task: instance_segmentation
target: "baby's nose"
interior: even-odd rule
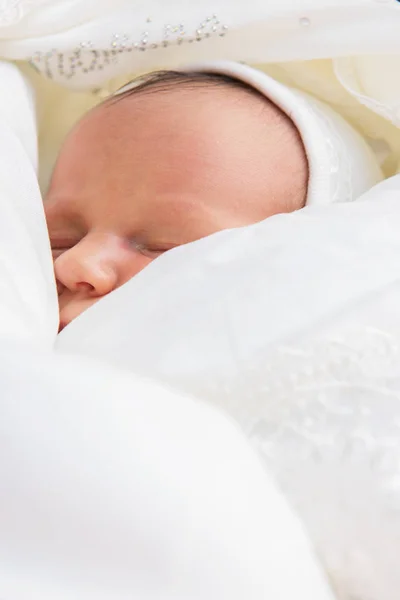
[[[89,293],[94,296],[102,296],[107,294],[118,287],[118,253],[115,252],[115,240],[99,240],[90,239],[89,236],[65,252],[55,260],[54,265],[56,279],[64,286],[73,292],[84,292]]]

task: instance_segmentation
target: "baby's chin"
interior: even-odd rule
[[[59,322],[59,333],[68,325],[81,314],[97,302],[101,298],[72,298],[66,302],[63,302],[62,296],[59,296],[59,303],[60,307],[59,314],[60,317]]]

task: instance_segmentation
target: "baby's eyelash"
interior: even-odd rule
[[[130,242],[132,247],[139,251],[145,250],[147,247],[145,245],[134,240],[133,240]]]
[[[143,255],[152,258],[156,257],[168,250],[168,248],[154,246],[150,244],[146,244],[135,241],[137,240],[133,240],[129,243],[134,249]]]

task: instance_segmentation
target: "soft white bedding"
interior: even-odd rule
[[[43,215],[42,202],[37,177],[37,146],[35,112],[32,90],[28,87],[17,70],[13,65],[1,63],[0,114],[1,140],[1,167],[0,188],[1,208],[0,231],[0,335],[2,339],[21,339],[39,348],[48,347],[54,342],[58,318],[57,300],[48,237]]]
[[[0,228],[1,421],[0,593],[6,600],[40,598],[263,598],[321,600],[330,597],[325,582],[332,583],[337,599],[397,600],[400,583],[397,565],[399,550],[399,479],[400,181],[396,177],[376,187],[356,203],[309,209],[239,230],[223,232],[166,254],[128,283],[83,314],[56,339],[57,303],[37,181],[32,100],[13,67],[3,64],[1,139]],[[82,42],[109,49],[128,21],[130,36],[142,36],[144,23],[162,41],[165,24],[184,21],[190,33],[207,13],[219,15],[229,31],[201,41],[117,56],[118,62],[59,83],[84,89],[105,86],[108,77],[191,59],[225,57],[257,62],[333,57],[336,80],[332,89],[315,66],[269,65],[284,77],[299,77],[299,85],[327,100],[340,81],[348,95],[370,107],[359,114],[356,105],[331,95],[363,130],[388,143],[387,173],[394,173],[400,146],[396,119],[399,94],[394,76],[382,79],[385,52],[398,53],[399,3],[358,0],[268,4],[251,2],[245,15],[239,2],[208,5],[176,2],[165,6],[158,3],[8,2],[3,6],[0,52],[5,58],[26,59],[36,51],[64,50],[70,53]],[[263,459],[264,470],[232,423],[206,405],[137,379],[142,375],[212,403],[234,416]],[[72,97],[77,117],[97,96]],[[57,51],[34,64],[44,71],[59,60]],[[324,582],[309,545],[314,545],[325,568]],[[9,122],[9,107],[20,99],[17,121]],[[309,541],[285,502],[300,513]],[[196,514],[196,528],[184,518]],[[42,88],[57,94],[51,83]],[[275,488],[283,487],[285,501]]]
[[[343,597],[396,599],[400,582],[397,565],[399,526],[397,518],[400,445],[399,365],[400,303],[400,177],[382,183],[356,203],[306,209],[240,230],[224,232],[165,255],[124,286],[82,315],[57,338],[57,352],[76,352],[95,357],[170,384],[212,402],[234,415],[259,449],[304,518],[326,566]]]
[[[286,600],[301,591],[308,600],[330,600],[332,596],[302,526],[238,428],[220,412],[188,396],[183,396],[99,361],[60,355],[53,350],[57,329],[57,300],[42,203],[34,168],[34,115],[31,92],[15,66],[0,62],[0,80],[5,87],[0,112],[0,280],[2,288],[0,298],[0,594],[5,600],[103,599],[180,600],[261,599],[270,597]]]
[[[39,351],[2,341],[0,355],[1,400],[0,441],[0,594],[6,600],[132,600],[188,600],[253,599],[302,597],[312,600],[332,600],[316,563],[312,548],[298,521],[236,427],[214,409],[103,364]]]

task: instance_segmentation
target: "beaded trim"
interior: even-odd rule
[[[85,75],[94,71],[100,71],[111,64],[118,63],[118,55],[134,52],[142,52],[159,48],[188,43],[199,42],[214,36],[224,37],[228,30],[228,26],[222,23],[215,13],[200,22],[194,32],[188,34],[184,23],[172,24],[166,24],[162,26],[161,35],[158,27],[156,31],[152,26],[153,20],[151,16],[147,17],[143,31],[139,38],[134,40],[128,33],[113,33],[108,49],[95,49],[92,41],[82,41],[78,47],[67,53],[61,52],[56,49],[45,52],[36,52],[29,60],[31,66],[51,79],[56,77],[69,80],[78,74]]]

